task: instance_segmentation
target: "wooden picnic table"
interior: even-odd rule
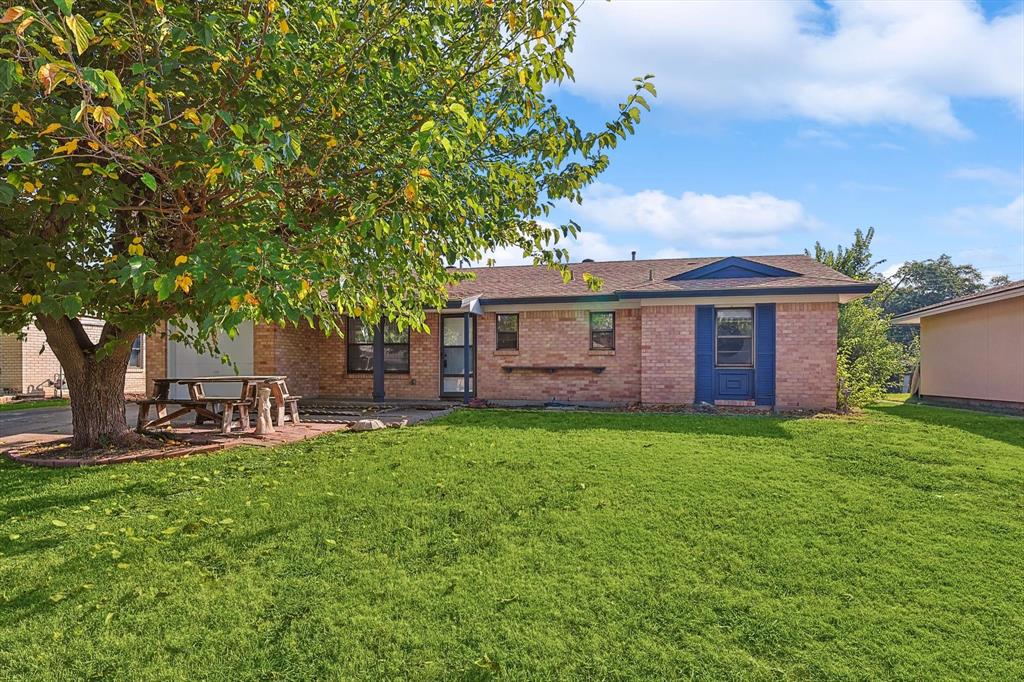
[[[140,408],[138,424],[139,430],[164,424],[190,412],[195,412],[197,425],[208,419],[221,422],[223,433],[230,432],[235,407],[239,408],[242,427],[248,428],[248,408],[252,406],[259,387],[265,387],[270,390],[275,408],[272,412],[273,424],[280,427],[285,421],[286,407],[290,408],[293,423],[300,423],[297,405],[299,397],[288,394],[285,375],[222,375],[217,376],[183,377],[167,377],[154,380],[154,397],[138,402]],[[239,398],[224,398],[205,395],[204,384],[242,383]],[[190,395],[188,400],[177,400],[169,398],[171,384],[185,385]],[[147,420],[148,408],[152,405],[156,406],[156,419]],[[166,405],[174,405],[179,408],[171,414],[167,414]],[[219,405],[224,409],[219,415],[209,407]]]

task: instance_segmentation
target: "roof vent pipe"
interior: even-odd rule
[[[649,281],[653,281],[654,279],[654,272],[653,268],[649,270]]]
[[[631,260],[635,261],[636,259],[636,253],[638,253],[634,250],[632,251],[631,252]]]

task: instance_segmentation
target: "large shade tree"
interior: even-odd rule
[[[131,339],[165,321],[174,322],[182,340],[209,353],[217,330],[232,330],[245,320],[318,325],[325,333],[338,332],[339,314],[396,319],[401,325],[424,326],[424,310],[444,305],[446,285],[462,275],[450,264],[483,258],[493,247],[519,247],[537,263],[557,267],[569,257],[558,241],[576,233],[576,225],[553,226],[543,220],[557,200],[579,201],[581,190],[607,166],[607,151],[632,133],[653,87],[647,77],[638,79],[611,121],[596,131],[584,131],[543,94],[545,86],[573,76],[568,62],[577,18],[569,0],[267,0],[258,2],[133,0],[35,0],[5,9],[0,20],[0,130],[4,176],[0,182],[0,329],[11,333],[35,320],[62,364],[71,393],[75,446],[85,447],[127,435],[121,396]],[[77,318],[86,313],[106,320],[99,343],[89,340]]]

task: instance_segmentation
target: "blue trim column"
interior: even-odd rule
[[[714,306],[708,305],[697,305],[695,313],[695,403],[704,403],[713,404],[714,398]]]
[[[471,326],[471,314],[467,311],[464,315],[464,381],[463,402],[467,405],[470,401],[470,384],[471,342],[470,330]]]
[[[384,370],[384,356],[385,352],[383,328],[383,321],[374,326],[373,349],[373,400],[377,402],[383,401],[385,397]]]
[[[755,404],[763,406],[775,406],[776,342],[776,307],[774,303],[756,304],[755,323]]]

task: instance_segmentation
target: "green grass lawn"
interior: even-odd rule
[[[0,403],[0,412],[51,407],[60,407],[69,405],[69,399],[41,399],[39,400],[22,400],[6,403]]]
[[[0,679],[71,679],[507,679],[1022,679],[1024,673],[1024,420],[890,402],[859,417],[807,419],[628,414],[461,411],[432,424],[360,435],[338,434],[273,450],[241,449],[189,459],[74,471],[0,466]]]

